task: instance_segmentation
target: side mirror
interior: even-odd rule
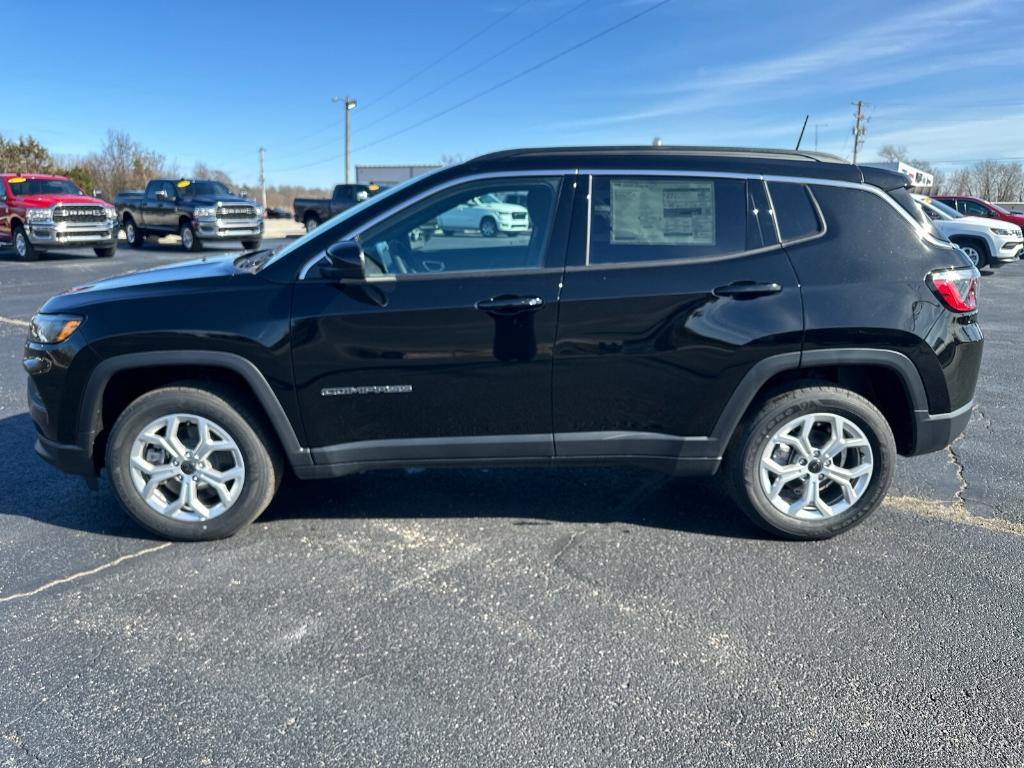
[[[160,189],[155,192],[155,198],[159,200],[169,200],[169,195],[166,190]]]
[[[96,198],[101,199],[103,198],[103,194],[102,190],[98,189],[94,189],[92,193],[92,196]]]
[[[365,263],[365,256],[360,245],[355,240],[345,240],[333,244],[327,248],[326,255],[328,263],[320,268],[320,274],[327,279],[340,281],[345,280],[364,280],[366,276]]]

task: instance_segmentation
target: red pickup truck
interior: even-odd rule
[[[98,257],[111,258],[116,251],[119,226],[115,207],[100,199],[88,196],[72,181],[64,177],[42,174],[0,174],[0,246],[13,245],[17,256],[23,260],[35,260],[42,251],[74,248],[91,247]]]

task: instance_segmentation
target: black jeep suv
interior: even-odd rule
[[[370,469],[407,466],[637,464],[679,475],[721,475],[742,509],[768,530],[794,538],[825,538],[853,526],[877,508],[887,491],[896,456],[942,450],[968,422],[983,346],[975,298],[978,271],[923,218],[898,174],[816,154],[761,150],[649,147],[521,150],[493,154],[422,176],[369,199],[281,250],[189,262],[92,283],[50,299],[33,321],[25,354],[30,406],[43,458],[93,483],[104,466],[116,497],[139,523],[171,539],[206,539],[230,535],[258,516],[271,501],[287,466],[300,478],[327,478]],[[528,217],[529,228],[507,239],[444,233],[435,224],[489,204],[499,216]]]

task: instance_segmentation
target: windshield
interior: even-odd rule
[[[991,208],[1003,214],[1010,214],[1011,212],[995,203],[987,203]]]
[[[66,179],[25,179],[18,181],[12,179],[8,181],[12,194],[16,196],[47,195],[71,195],[80,196],[85,194],[74,183]]]
[[[477,198],[481,203],[488,204],[498,204],[502,202],[492,193],[488,193]]]
[[[336,225],[365,210],[372,205],[377,205],[397,192],[418,181],[443,169],[439,168],[428,173],[413,178],[375,194],[336,215],[324,224],[296,240],[277,252],[261,266],[266,267],[305,245],[315,237],[322,235],[325,228]]]
[[[213,181],[193,181],[183,190],[183,194],[190,196],[209,196],[230,195],[231,193],[228,187],[224,183]]]

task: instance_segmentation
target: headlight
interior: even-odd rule
[[[263,215],[263,210],[261,206],[257,205],[254,208],[255,216],[260,219]]]
[[[34,342],[49,344],[54,344],[62,342],[72,335],[81,324],[85,318],[71,315],[37,314],[31,320],[29,331],[29,339]]]
[[[1012,230],[992,227],[991,230],[994,234],[1002,236],[1010,236],[1016,233]]]
[[[200,207],[193,210],[195,218],[216,218],[216,208],[212,207]]]
[[[112,221],[118,219],[117,210],[113,207],[106,207],[105,210],[106,218]]]
[[[50,221],[52,218],[52,209],[48,208],[36,208],[34,209],[28,209],[26,214],[28,221],[35,222]]]

